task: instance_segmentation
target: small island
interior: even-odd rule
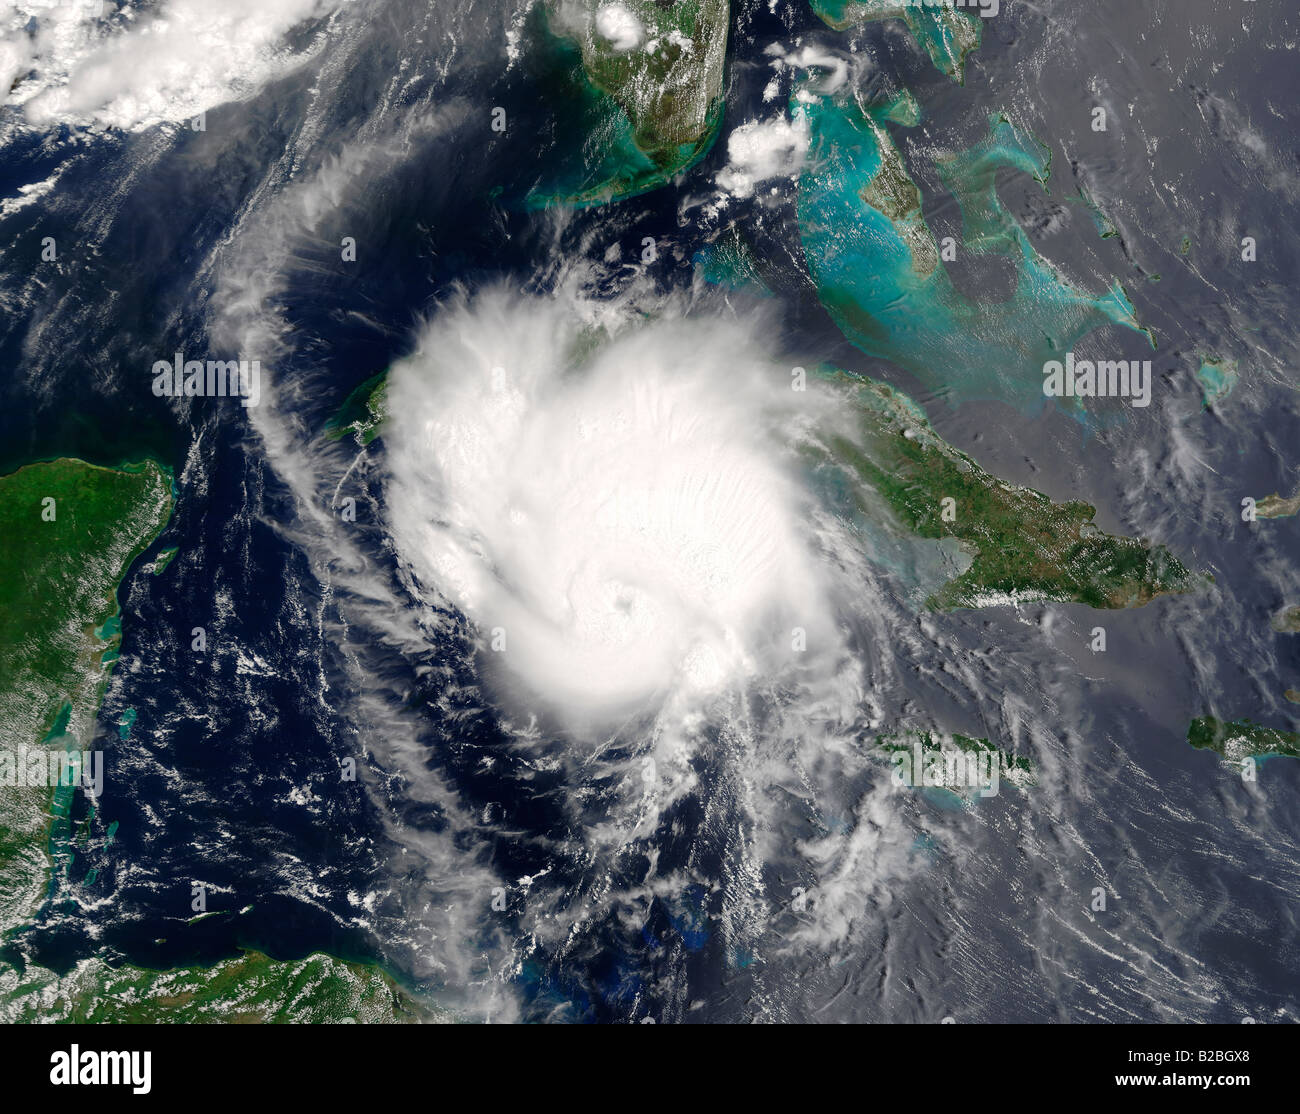
[[[1256,501],[1256,514],[1257,518],[1272,519],[1292,517],[1300,512],[1300,491],[1293,496],[1285,498],[1276,493]]]

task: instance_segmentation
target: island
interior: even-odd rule
[[[1094,524],[1095,508],[1080,501],[1056,503],[1043,493],[998,479],[937,435],[916,402],[890,386],[863,378],[854,379],[836,368],[821,368],[821,374],[855,390],[860,420],[856,436],[831,436],[826,440],[827,456],[868,489],[854,494],[863,513],[874,513],[870,492],[879,495],[902,528],[921,538],[954,539],[970,557],[970,566],[927,599],[929,608],[941,610],[1043,601],[1078,602],[1101,610],[1143,606],[1161,595],[1188,591],[1195,583],[1189,570],[1164,547],[1139,539],[1106,534]]]
[[[62,977],[36,967],[22,973],[0,966],[0,1023],[38,1022],[43,1023],[375,1023],[382,1024],[445,1021],[448,1016],[422,1003],[373,965],[346,962],[320,953],[291,961],[278,961],[256,952],[247,952],[213,966],[158,971],[129,966],[112,967],[96,957],[83,960]]]
[[[999,749],[987,739],[923,730],[913,730],[874,737],[874,748],[892,764],[895,785],[918,789],[936,790],[948,795],[967,807],[979,799],[999,795],[1003,782],[1023,790],[1038,785],[1037,771],[1030,760]]]
[[[1255,510],[1256,518],[1271,519],[1293,517],[1300,512],[1300,492],[1287,499],[1276,493],[1257,500]]]
[[[1248,720],[1224,722],[1210,715],[1193,720],[1188,731],[1188,743],[1195,748],[1211,750],[1231,762],[1236,763],[1248,758],[1275,756],[1300,757],[1300,734],[1263,726]]]
[[[1206,357],[1201,360],[1196,376],[1202,392],[1204,409],[1211,409],[1219,402],[1227,398],[1235,388],[1239,380],[1239,369],[1237,361]]]

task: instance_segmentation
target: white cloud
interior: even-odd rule
[[[764,51],[775,60],[770,65],[779,71],[784,68],[810,70],[818,75],[801,94],[803,98],[811,94],[818,96],[832,95],[845,86],[849,77],[849,61],[842,55],[806,45],[799,50],[787,52],[778,44],[773,44]],[[860,60],[859,65],[866,64]]]
[[[595,23],[598,34],[612,45],[616,52],[625,52],[635,49],[643,41],[644,33],[643,26],[636,16],[621,4],[614,3],[602,6],[596,14]]]
[[[288,32],[341,6],[338,0],[168,0],[155,11],[143,12],[128,5],[119,14],[111,3],[105,6],[106,19],[98,17],[95,6],[68,0],[0,0],[0,78],[6,78],[7,104],[23,106],[28,120],[39,127],[58,122],[81,124],[96,123],[130,129],[186,119],[229,101],[247,96],[303,59],[283,41]]]
[[[729,164],[717,176],[718,186],[742,199],[752,195],[758,183],[779,177],[794,177],[803,167],[808,145],[807,123],[802,117],[793,124],[781,115],[766,121],[755,121],[743,125],[731,133],[728,142]]]
[[[526,707],[539,699],[577,721],[604,722],[641,710],[694,707],[754,676],[791,666],[790,629],[804,627],[813,646],[837,642],[811,550],[798,485],[771,439],[797,398],[742,324],[733,321],[668,319],[636,329],[598,349],[579,373],[572,364],[583,308],[564,300],[526,300],[497,291],[445,307],[422,335],[417,353],[391,369],[388,391],[391,423],[385,434],[393,476],[386,499],[397,547],[424,584],[437,588],[477,625],[486,649],[500,631],[504,644],[485,658],[502,663]]]

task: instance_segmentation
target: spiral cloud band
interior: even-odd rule
[[[802,499],[790,434],[817,403],[791,390],[790,371],[770,365],[740,322],[661,318],[632,325],[565,298],[533,299],[492,291],[445,306],[424,330],[416,353],[392,369],[388,384],[391,530],[400,553],[416,576],[474,623],[486,654],[499,653],[502,674],[555,711],[593,722],[677,703],[684,711],[726,688],[779,668],[830,630],[801,508]]]

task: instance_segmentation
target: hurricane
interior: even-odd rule
[[[499,652],[498,685],[525,688],[532,699],[572,720],[596,726],[625,716],[700,713],[713,693],[759,683],[795,666],[797,653],[832,655],[839,640],[809,519],[817,506],[802,477],[797,443],[831,400],[792,391],[791,374],[768,358],[750,323],[718,316],[694,318],[667,313],[645,322],[618,321],[618,312],[569,297],[527,298],[492,289],[443,307],[420,333],[415,353],[392,368],[387,397],[393,417],[386,506],[398,551],[417,577],[475,623],[488,663]]]

